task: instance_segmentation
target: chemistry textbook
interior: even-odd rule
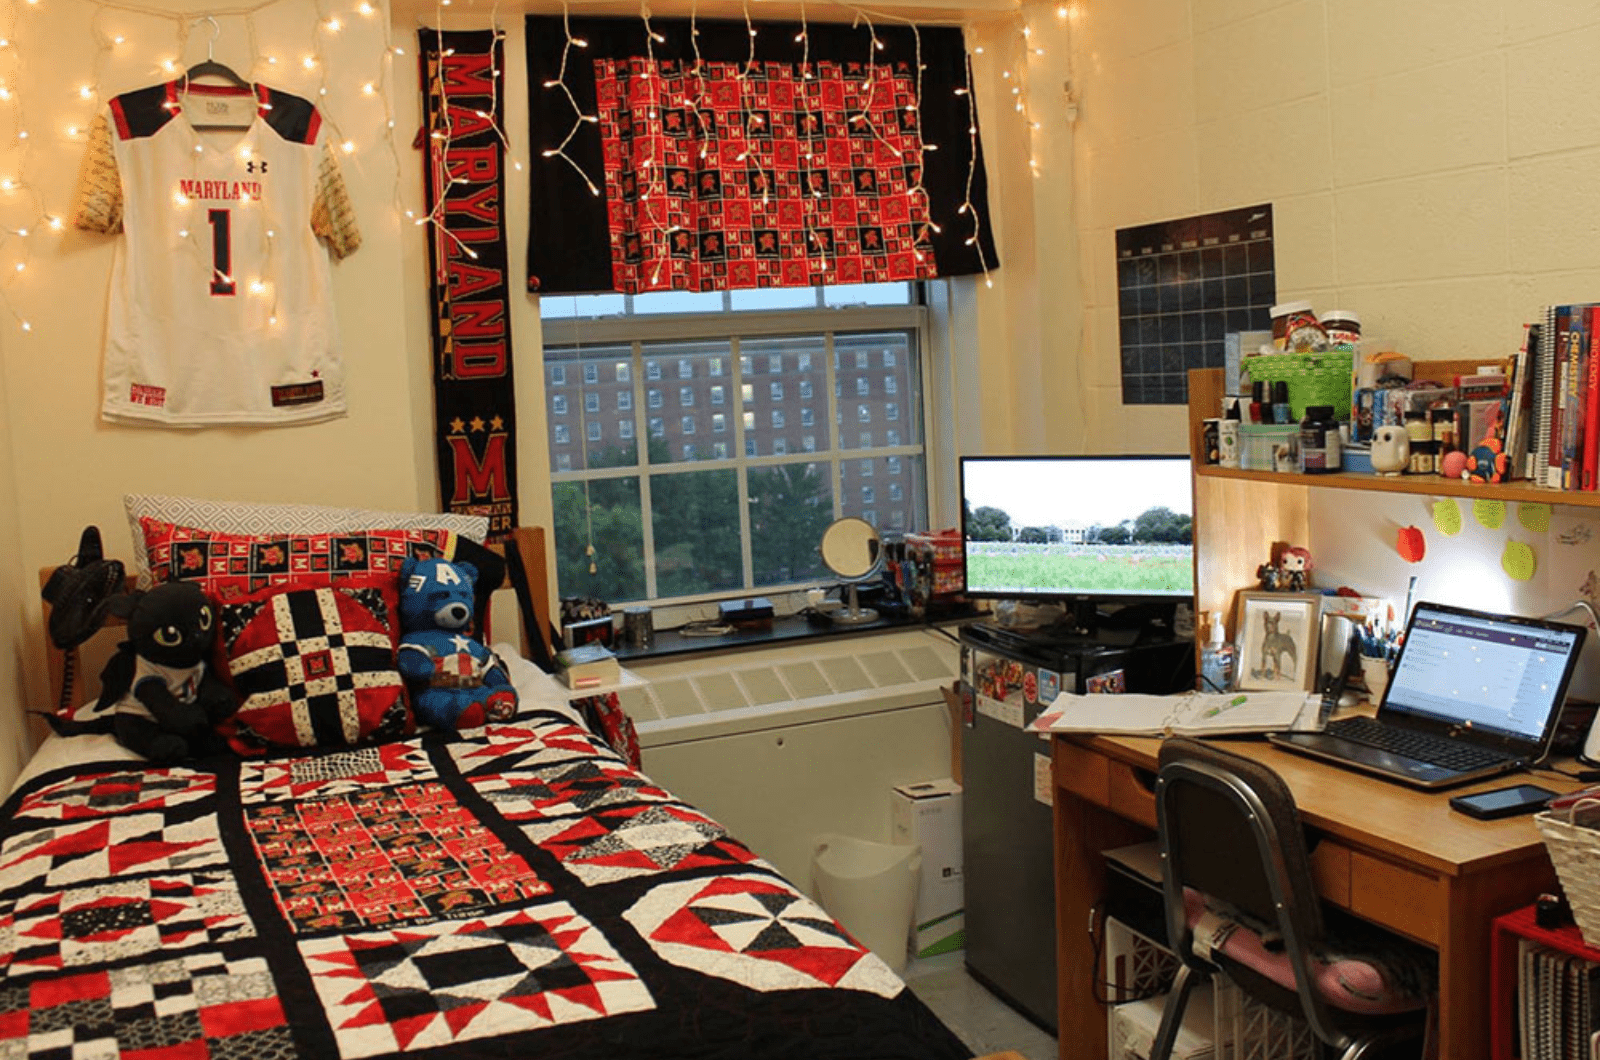
[[[1317,729],[1320,697],[1297,691],[1236,691],[1220,693],[1191,692],[1174,695],[1122,694],[1062,694],[1029,725],[1030,730],[1044,734],[1059,732],[1122,735],[1212,735]]]

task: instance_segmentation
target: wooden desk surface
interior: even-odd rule
[[[1582,786],[1578,781],[1546,772],[1509,774],[1442,792],[1420,791],[1278,748],[1260,739],[1216,739],[1220,745],[1268,765],[1281,775],[1292,790],[1303,821],[1311,827],[1410,864],[1448,875],[1481,871],[1522,860],[1529,849],[1543,845],[1531,815],[1485,822],[1449,809],[1448,799],[1456,795],[1527,782],[1563,792]],[[1074,740],[1102,755],[1154,774],[1160,739],[1143,737],[1093,737]],[[1569,760],[1561,768],[1575,768]]]
[[[1447,800],[1455,794],[1528,781],[1562,792],[1581,786],[1577,780],[1545,772],[1512,774],[1444,792],[1424,792],[1279,749],[1259,739],[1234,738],[1217,742],[1272,767],[1289,785],[1307,829],[1319,840],[1311,850],[1312,872],[1323,899],[1438,950],[1440,961],[1439,1055],[1461,1060],[1487,1057],[1490,921],[1555,887],[1554,872],[1531,816],[1484,822],[1450,810]],[[1154,779],[1160,740],[1146,737],[1056,736],[1052,742],[1054,797],[1061,1057],[1105,1057],[1105,1012],[1094,1000],[1098,956],[1080,926],[1090,922],[1106,891],[1103,850],[1151,837],[1155,826]]]

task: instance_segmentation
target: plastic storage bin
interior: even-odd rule
[[[823,834],[816,838],[812,866],[814,888],[818,902],[858,940],[898,973],[907,964],[909,939],[922,862],[921,846],[885,844],[837,834]]]

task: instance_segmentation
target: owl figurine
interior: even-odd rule
[[[1385,425],[1375,428],[1370,455],[1373,470],[1378,474],[1388,476],[1398,476],[1408,467],[1410,459],[1410,441],[1404,427],[1396,425]]]

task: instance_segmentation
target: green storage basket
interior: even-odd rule
[[[1307,406],[1332,405],[1336,419],[1346,420],[1350,419],[1352,398],[1353,354],[1347,350],[1301,354],[1265,354],[1246,358],[1240,369],[1248,373],[1251,380],[1271,383],[1286,381],[1292,414],[1297,422],[1303,418]]]

